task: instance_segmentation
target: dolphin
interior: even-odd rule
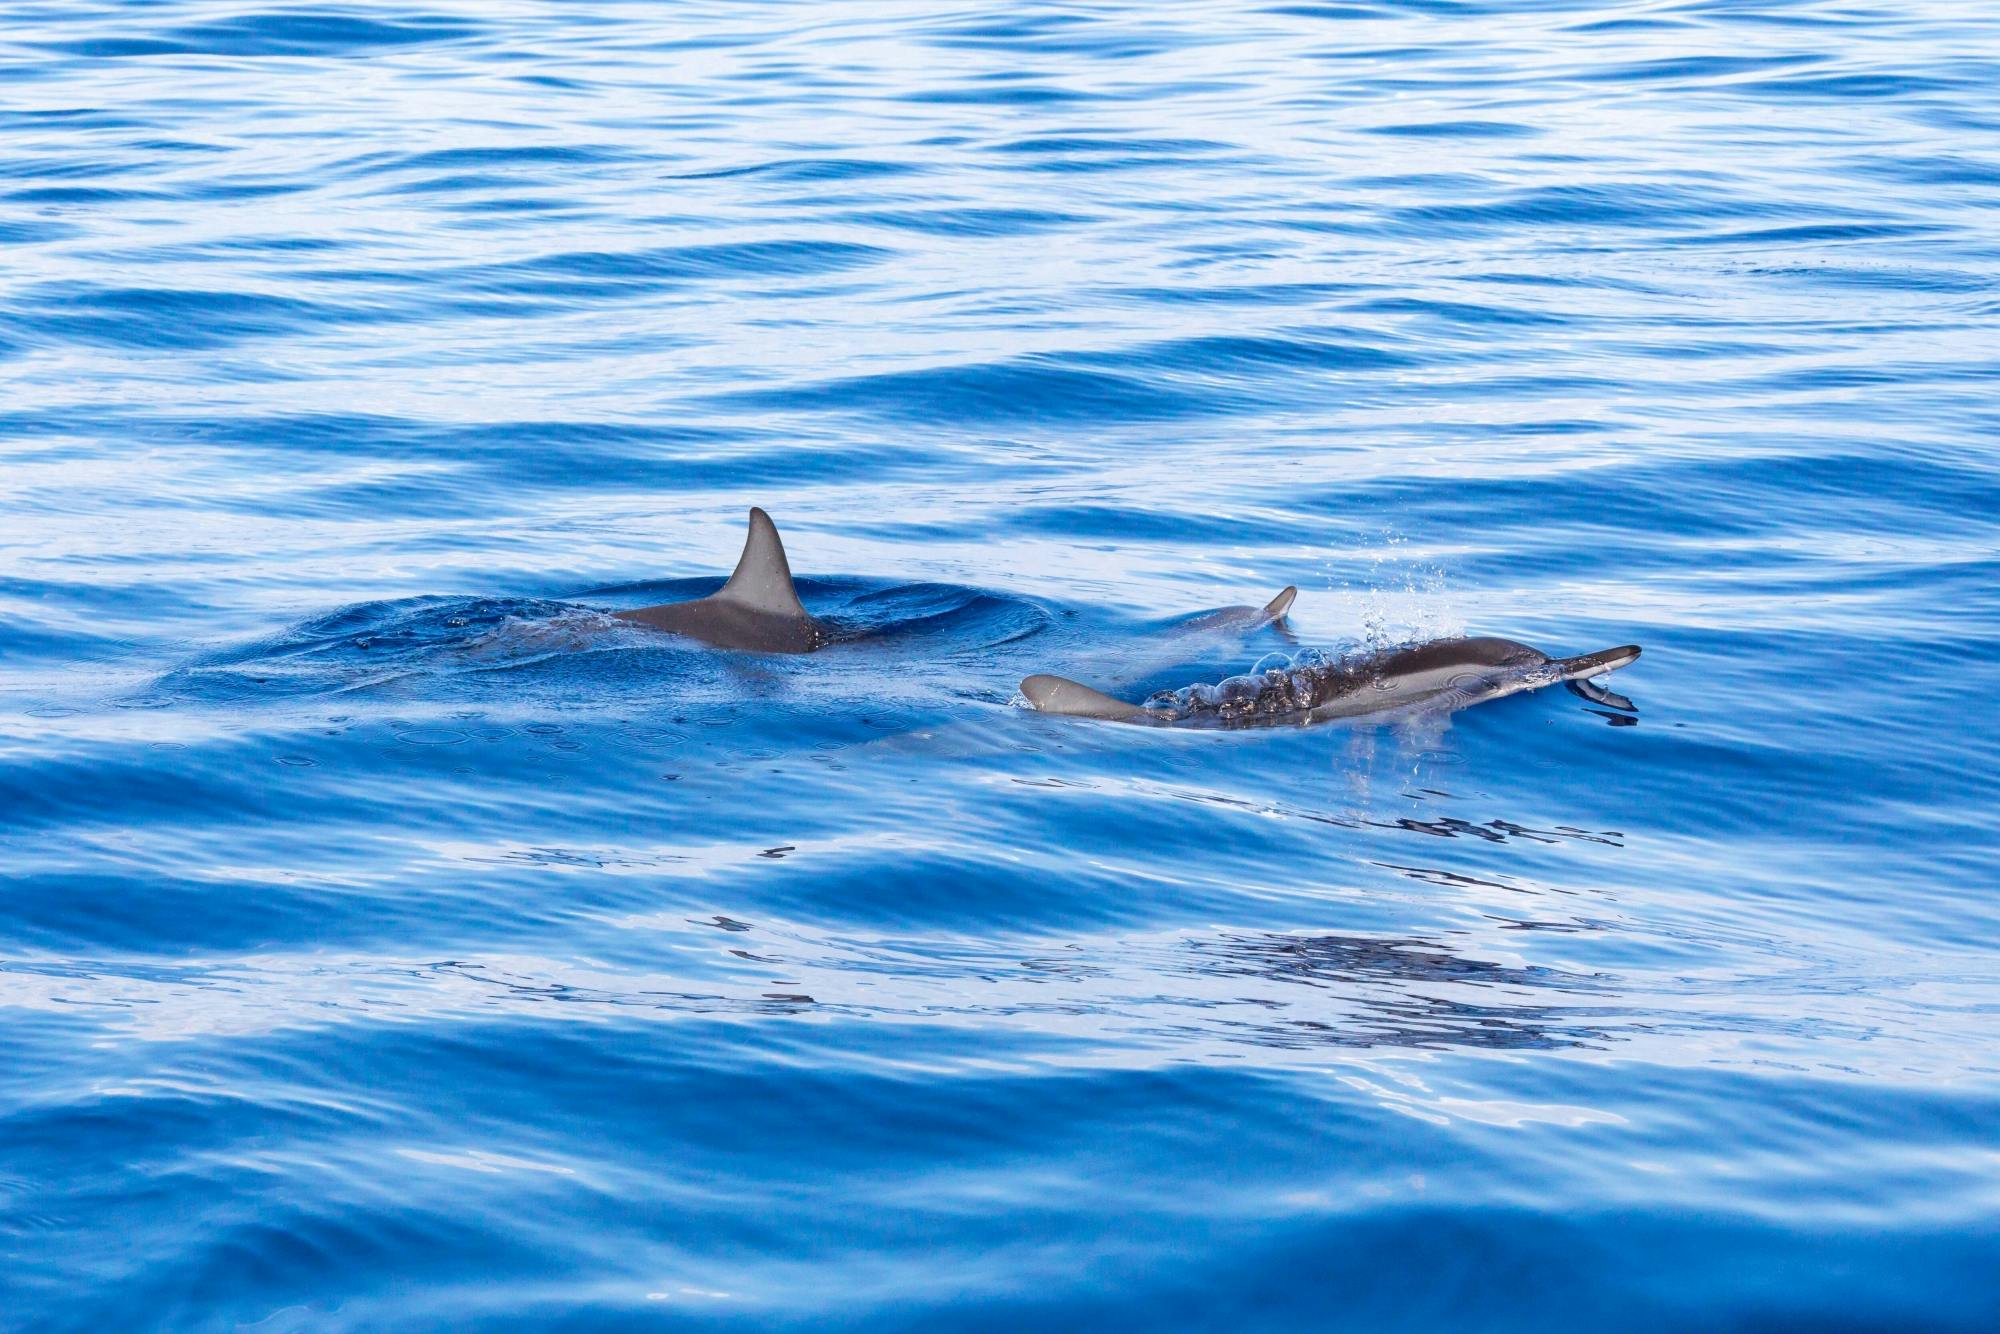
[[[1287,586],[1262,607],[1236,606],[1226,607],[1200,614],[1174,628],[1174,634],[1188,634],[1248,631],[1283,621],[1298,594],[1295,586]]]
[[[778,530],[765,510],[753,507],[749,512],[748,534],[739,561],[724,586],[712,595],[690,601],[658,605],[615,613],[617,618],[706,642],[718,647],[764,653],[808,653],[833,641],[831,628],[809,614],[798,597]]]
[[[762,653],[808,653],[842,638],[833,626],[810,615],[798,597],[777,527],[763,508],[749,510],[747,539],[734,571],[721,589],[707,597],[613,613],[616,617],[655,629],[698,639],[718,647]],[[1175,635],[1245,633],[1282,621],[1298,591],[1288,586],[1262,607],[1232,606],[1206,612],[1175,628]]]
[[[1455,708],[1559,682],[1595,703],[1631,712],[1632,702],[1593,683],[1595,678],[1635,661],[1642,651],[1635,644],[1570,658],[1552,658],[1525,644],[1501,638],[1452,638],[1396,648],[1355,658],[1326,659],[1307,653],[1292,666],[1155,696],[1143,704],[1128,703],[1077,682],[1053,675],[1031,675],[1021,683],[1021,693],[1035,709],[1051,714],[1158,726],[1231,727],[1318,722],[1394,709],[1433,706]]]

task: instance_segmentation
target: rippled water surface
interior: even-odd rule
[[[1007,5],[52,0],[8,8],[0,54],[0,1326],[30,1330],[918,1329],[1939,1329],[2000,1328],[2000,670],[2000,14],[1982,0],[1503,0]],[[1558,655],[1639,642],[1628,716],[1549,689],[1442,715],[1218,733],[1073,721],[1022,708],[1019,679],[1056,671],[1136,700],[1286,655],[1465,633],[1514,637]],[[720,653],[604,614],[709,591],[734,560],[750,504],[778,518],[807,604],[854,636],[805,658]],[[1212,634],[1186,617],[1300,586],[1288,629]]]

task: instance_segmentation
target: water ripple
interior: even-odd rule
[[[27,1329],[942,1328],[1993,1328],[2000,998],[1995,630],[2000,621],[1998,25],[1980,5],[1819,0],[1204,0],[1161,6],[88,0],[14,7],[0,61],[0,1166],[0,1323]],[[1560,653],[1642,642],[1629,716],[1551,691],[1380,726],[1201,734],[1051,719],[1016,704],[1024,674],[1071,674],[1135,699],[1286,653],[1499,633]],[[778,517],[804,600],[840,633],[796,660],[711,652],[605,615],[718,587],[755,503]],[[1223,634],[1203,610],[1263,602],[1298,585],[1285,625]]]

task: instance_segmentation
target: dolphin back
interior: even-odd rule
[[[1133,721],[1146,713],[1138,706],[1119,700],[1080,683],[1053,675],[1039,674],[1028,677],[1021,682],[1021,693],[1037,711],[1065,716],[1117,721]]]
[[[763,509],[751,508],[744,548],[734,571],[721,589],[706,598],[615,613],[617,617],[726,648],[775,653],[805,653],[822,646],[829,638],[823,627],[808,613],[797,594],[777,527]]]

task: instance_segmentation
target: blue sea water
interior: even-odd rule
[[[1993,1330],[2000,1319],[2000,133],[2000,13],[1984,0],[1340,0],[1336,3],[656,4],[625,0],[51,0],[7,6],[0,47],[0,1319],[5,1330]],[[1054,670],[1139,696],[1241,671],[1269,651],[1500,633],[1564,654],[1636,641],[1631,717],[1546,690],[1446,716],[1216,734],[1074,722],[1021,708],[1019,678]],[[731,566],[752,503],[776,515],[809,605],[868,636],[801,659],[726,654],[611,622],[603,612],[705,592]],[[1289,585],[1294,639],[1177,634],[1187,615]]]

